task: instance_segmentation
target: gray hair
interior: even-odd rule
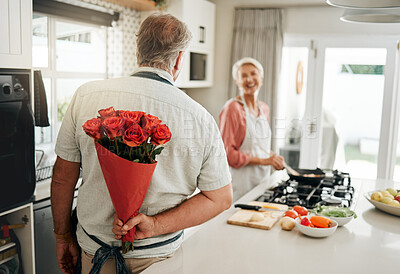
[[[246,64],[250,64],[256,67],[262,77],[264,76],[264,72],[263,67],[260,62],[253,58],[249,57],[244,57],[236,62],[233,66],[232,69],[232,76],[234,80],[237,80],[237,75],[239,70],[242,66]]]
[[[186,24],[182,22],[175,17],[169,14],[158,14],[149,15],[142,23],[137,34],[137,50],[136,54],[137,58],[137,62],[139,66],[148,66],[161,69],[168,71],[172,70],[180,51],[185,51],[192,37],[192,35]]]

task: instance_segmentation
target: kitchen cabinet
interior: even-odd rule
[[[0,43],[0,68],[31,68],[32,64],[32,0],[0,0],[0,35],[2,43]]]
[[[171,0],[168,5],[167,11],[175,16],[182,21],[186,23],[193,36],[184,57],[184,62],[181,74],[176,83],[177,87],[185,88],[208,87],[212,86],[213,80],[214,58],[215,14],[215,4],[205,0]],[[205,60],[199,61],[199,56]]]
[[[187,24],[193,36],[190,47],[198,49],[211,50],[214,48],[215,19],[215,4],[205,0],[171,0],[168,6],[168,12],[169,12]]]
[[[104,1],[119,5],[125,7],[132,9],[143,11],[145,11],[154,10],[155,8],[156,3],[154,1],[150,0],[104,0]]]
[[[23,273],[30,274],[30,273],[34,274],[35,272],[34,238],[33,215],[33,207],[32,203],[29,203],[0,213],[0,218],[6,220],[10,224],[24,224],[23,228],[14,229],[15,234],[18,239],[19,243],[21,247],[21,252],[22,264],[20,261],[20,266],[23,270]],[[0,246],[0,251],[4,251],[9,248],[11,248],[13,244],[8,244],[6,245]],[[6,260],[0,261],[0,265],[7,262]]]

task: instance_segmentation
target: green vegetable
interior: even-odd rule
[[[330,217],[349,217],[354,216],[352,217],[357,218],[357,216],[355,212],[346,207],[328,206],[318,206],[312,210],[311,211],[311,212],[325,216]]]

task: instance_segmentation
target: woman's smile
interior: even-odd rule
[[[250,64],[243,64],[238,71],[238,76],[236,82],[240,90],[245,94],[255,94],[260,88],[262,84],[263,79],[258,70],[254,65]]]

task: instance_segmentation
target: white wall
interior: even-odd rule
[[[322,0],[210,0],[216,4],[216,26],[215,49],[214,80],[214,84],[212,88],[193,89],[187,90],[188,94],[202,105],[218,120],[218,115],[223,105],[228,98],[228,87],[229,75],[231,70],[230,66],[231,44],[233,32],[234,12],[235,7],[280,7],[284,8],[284,32],[290,34],[325,35],[352,35],[356,34],[371,35],[371,39],[379,39],[378,35],[398,34],[400,39],[400,24],[358,24],[344,23],[338,19],[344,11],[342,9],[329,6]]]

